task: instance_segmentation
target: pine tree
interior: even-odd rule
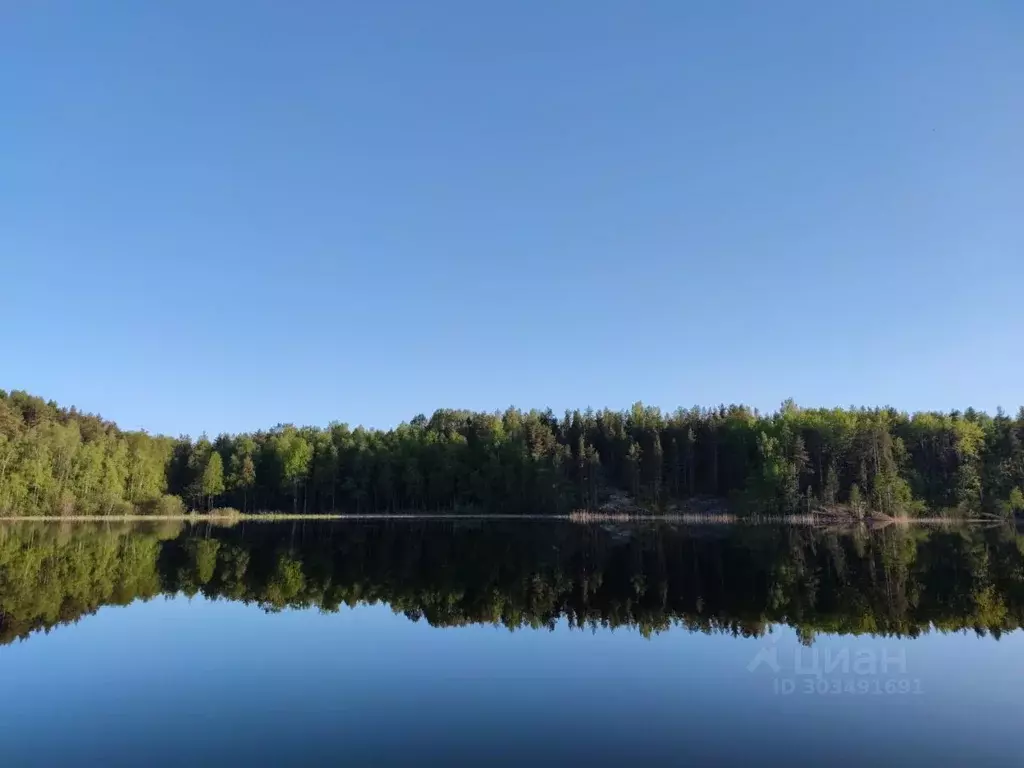
[[[840,492],[838,474],[835,467],[835,464],[830,462],[825,471],[824,485],[822,491],[822,503],[828,507],[835,505]]]
[[[629,447],[626,458],[627,483],[634,500],[638,500],[640,488],[640,469],[641,451],[639,446],[636,442],[630,441]]]
[[[696,436],[692,426],[687,429],[684,447],[685,475],[685,491],[688,496],[694,495],[696,487]]]
[[[664,465],[664,454],[660,437],[657,431],[655,431],[653,437],[650,457],[649,458],[651,481],[651,491],[653,500],[657,503],[661,501],[663,471]]]

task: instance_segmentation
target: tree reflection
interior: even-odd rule
[[[483,623],[515,628],[553,628],[559,621],[578,629],[629,628],[647,635],[677,627],[692,631],[757,637],[774,623],[793,626],[807,643],[820,633],[865,633],[913,637],[932,630],[969,630],[996,635],[1019,628],[1024,620],[1024,547],[1013,529],[935,529],[892,527],[876,532],[764,526],[578,525],[560,522],[380,521],[375,522],[251,524],[233,527],[75,526],[20,524],[0,527],[0,641],[5,642],[81,618],[102,606],[180,593],[255,604],[269,611],[300,607],[336,611],[342,606],[384,603],[413,620],[444,627]]]

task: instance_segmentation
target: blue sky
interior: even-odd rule
[[[1016,406],[1021,402],[1024,252],[1024,7],[1016,2],[571,2],[221,2],[131,3],[5,3],[0,22],[0,388],[23,389],[138,427],[175,434],[255,429],[280,422],[390,425],[438,407],[625,407],[637,399],[663,407],[741,401],[769,410],[789,396],[806,405],[890,404],[907,409]]]

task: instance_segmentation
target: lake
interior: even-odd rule
[[[52,765],[617,764],[656,759],[674,764],[881,765],[933,764],[1018,765],[1024,677],[1024,539],[1009,527],[950,529],[893,526],[875,531],[807,527],[448,520],[248,523],[222,527],[178,524],[7,524],[0,527],[0,729],[5,766]]]

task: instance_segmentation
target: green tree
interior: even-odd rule
[[[826,507],[854,495],[857,510],[901,514],[924,508],[972,513],[1005,511],[1014,488],[1024,489],[1024,408],[1012,419],[1000,410],[993,418],[977,411],[906,414],[890,408],[806,409],[787,401],[776,413],[763,414],[739,405],[684,409],[667,414],[639,403],[625,411],[568,411],[560,419],[550,412],[508,409],[499,415],[444,408],[389,430],[281,426],[252,434],[176,439],[120,430],[115,424],[22,392],[0,392],[0,512],[44,515],[72,511],[88,514],[176,507],[166,494],[186,499],[193,508],[206,508],[229,487],[231,503],[250,508],[388,512],[403,509],[506,511],[561,514],[617,491],[631,494],[638,503],[661,505],[699,495],[743,499],[763,509],[793,511],[817,500]],[[221,457],[221,483],[216,480],[214,453]]]
[[[275,448],[280,461],[282,482],[292,489],[293,512],[297,512],[299,491],[300,484],[304,482],[308,474],[310,462],[312,457],[312,449],[308,442],[293,428],[289,427],[276,437]]]
[[[863,504],[862,495],[858,484],[854,483],[850,488],[849,497],[849,504],[855,514],[859,516],[863,514]]]
[[[253,456],[256,448],[255,443],[251,438],[245,437],[235,441],[230,461],[230,486],[236,493],[241,491],[242,499],[242,512],[246,511],[248,506],[248,496],[256,484],[256,466]]]
[[[1014,514],[1018,514],[1024,512],[1024,491],[1019,487],[1014,487],[1011,491],[1009,498],[1009,509]]]
[[[203,495],[206,499],[207,509],[211,508],[212,500],[224,492],[225,488],[223,472],[223,462],[220,455],[217,451],[211,451],[202,475],[201,487]]]

